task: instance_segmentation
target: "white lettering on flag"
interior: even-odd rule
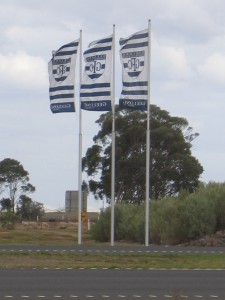
[[[76,60],[79,43],[79,39],[61,47],[54,53],[52,58],[49,62],[48,66],[49,78],[50,88],[49,86],[50,106],[52,113],[73,112],[75,111],[74,97],[75,99],[75,70]]]
[[[149,60],[148,53],[149,41],[148,34],[148,30],[144,30],[134,34],[127,38],[121,38],[119,42],[121,47],[120,52],[120,57],[122,65],[122,72],[123,86],[121,95],[119,100],[119,104],[121,108],[128,108],[138,110],[147,110],[148,94],[148,58]]]
[[[113,38],[111,34],[110,36],[93,42],[89,45],[88,49],[83,53],[85,64],[84,71],[82,80],[81,84],[80,93],[81,109],[92,111],[111,111],[111,99],[112,95],[111,91],[112,65],[112,42]]]

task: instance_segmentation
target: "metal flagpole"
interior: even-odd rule
[[[112,49],[113,53],[113,72],[112,85],[113,83],[112,90],[112,145],[111,156],[112,154],[111,161],[111,246],[115,245],[114,244],[114,229],[115,223],[114,225],[115,215],[115,166],[115,23],[113,26],[113,45]]]
[[[79,103],[79,154],[78,173],[79,171],[78,178],[78,244],[81,244],[82,236],[82,225],[81,221],[82,205],[82,163],[81,165],[82,157],[82,120],[81,103]],[[82,69],[82,30],[80,30],[80,85],[81,87]],[[79,93],[80,95],[80,90]]]
[[[148,90],[147,111],[147,119],[146,140],[146,198],[145,219],[145,246],[149,246],[149,239],[150,233],[149,224],[150,196],[149,198],[150,178],[150,58],[151,50],[150,46],[151,38],[150,40],[151,32],[151,20],[149,20],[148,23],[148,63],[147,70]]]

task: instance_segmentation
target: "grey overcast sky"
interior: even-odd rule
[[[147,27],[149,18],[151,21],[151,102],[175,116],[185,117],[196,132],[200,134],[193,144],[192,153],[200,162],[204,168],[201,180],[207,183],[209,181],[224,182],[225,176],[225,117],[225,0],[219,0],[99,0],[0,0],[0,122],[1,126],[0,133],[1,146],[0,159],[11,158],[18,160],[30,174],[30,181],[36,188],[36,192],[32,195],[32,199],[44,203],[46,208],[58,209],[64,206],[66,190],[78,190],[78,96],[76,102],[77,113],[52,114],[49,107],[48,80],[47,64],[51,57],[51,53],[62,45],[78,38],[81,29],[83,33],[83,52],[91,41],[104,37],[112,33],[114,23],[116,34],[116,104],[121,90],[121,68],[119,58],[119,38],[128,36]],[[83,155],[92,143],[92,139],[98,128],[95,122],[101,113],[83,111],[82,115]],[[102,206],[89,197],[88,210],[98,209]],[[76,83],[76,94],[78,95],[79,83],[77,78]],[[77,63],[77,77],[79,72]]]

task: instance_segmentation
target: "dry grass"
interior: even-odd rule
[[[73,245],[77,244],[77,225],[76,223],[54,222],[43,222],[45,223],[37,222],[24,222],[16,225],[15,229],[9,230],[1,228],[0,231],[0,245]],[[86,226],[83,226],[83,230],[82,235],[85,240],[89,237]]]

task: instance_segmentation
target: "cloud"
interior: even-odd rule
[[[152,47],[152,57],[154,57],[154,60],[152,60],[152,64],[156,77],[160,80],[164,79],[173,81],[176,80],[189,80],[193,73],[189,65],[185,51],[182,47],[178,47],[178,48],[161,44],[155,41]]]
[[[47,78],[48,74],[47,73],[47,68],[46,63],[41,57],[29,56],[25,51],[19,51],[15,53],[10,53],[6,55],[0,54],[0,81],[1,89],[3,89],[11,87],[12,89],[16,88],[23,89],[38,89],[43,87],[47,88],[48,83]]]
[[[2,34],[4,41],[4,51],[6,51],[10,44],[10,47],[19,51],[22,49],[28,53],[34,55],[41,56],[45,56],[49,59],[51,55],[51,48],[60,48],[61,44],[69,42],[75,39],[74,32],[72,31],[72,26],[71,24],[63,26],[59,26],[58,28],[50,25],[48,26],[44,26],[38,25],[40,26],[13,26],[5,30]],[[57,36],[55,33],[57,30]],[[71,29],[68,30],[69,26]]]
[[[222,87],[224,87],[225,81],[225,55],[222,54],[217,52],[212,54],[208,57],[207,57],[205,61],[197,67],[197,70],[199,74],[199,76],[205,80],[210,82],[214,84],[222,85]]]
[[[220,25],[216,17],[212,17],[211,9],[206,9],[211,5],[202,5],[199,1],[189,0],[172,0],[170,1],[158,0],[155,8],[157,12],[156,17],[156,21],[157,29],[160,34],[166,40],[168,36],[176,41],[186,40],[190,43],[196,44],[205,43],[216,37],[214,36],[220,35],[224,30],[223,26]],[[220,9],[224,9],[224,4],[220,3]],[[214,1],[213,3],[214,7],[215,5]]]

